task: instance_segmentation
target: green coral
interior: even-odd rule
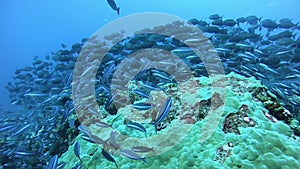
[[[141,161],[132,160],[118,154],[118,152],[110,152],[117,162],[121,169],[142,168],[158,168],[163,169],[176,168],[180,169],[191,168],[213,168],[241,168],[245,169],[249,168],[298,168],[300,165],[300,144],[298,136],[293,136],[293,132],[290,126],[281,121],[274,123],[265,116],[263,112],[268,112],[263,102],[256,99],[252,94],[254,88],[264,87],[259,82],[253,78],[246,78],[232,73],[226,76],[226,97],[223,114],[217,128],[208,139],[203,142],[199,141],[205,132],[210,130],[207,117],[196,122],[179,143],[158,155],[148,156],[146,159],[148,164]],[[75,139],[81,143],[81,155],[83,163],[83,168],[91,168],[95,169],[106,168],[116,168],[114,164],[106,160],[101,153],[101,146],[83,141],[79,136]],[[246,115],[258,124],[250,127],[245,125],[238,127],[240,134],[232,133],[224,133],[222,129],[226,117],[230,114],[238,112],[242,105],[247,105],[249,109]],[[65,168],[70,168],[76,165],[79,161],[76,157],[73,151],[73,145],[69,149],[59,160],[67,163]],[[217,157],[219,148],[229,143],[232,145],[228,151],[223,151],[226,153],[220,161]],[[172,122],[169,127],[161,131],[157,135],[158,139],[162,134],[172,132],[174,126],[179,124]],[[162,137],[155,142],[165,143],[174,139],[177,137]],[[209,85],[210,78],[201,77],[200,80],[204,87]],[[300,127],[294,120],[290,124],[295,127]],[[185,129],[178,127],[177,132]],[[210,98],[212,93],[206,92]],[[121,145],[126,143],[120,143]]]

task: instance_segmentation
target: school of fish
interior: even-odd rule
[[[74,138],[80,135],[83,140],[91,143],[103,145],[101,152],[103,158],[115,164],[116,168],[119,168],[117,162],[111,154],[106,150],[104,144],[120,150],[120,155],[133,160],[137,160],[147,163],[146,159],[142,156],[143,152],[155,151],[155,147],[136,146],[129,149],[121,149],[121,143],[116,142],[114,132],[112,132],[110,138],[106,140],[92,134],[88,126],[82,125],[77,118],[75,112],[77,108],[72,99],[72,80],[75,63],[78,56],[88,39],[84,38],[69,49],[63,43],[61,50],[53,52],[42,59],[34,57],[31,65],[15,70],[14,81],[7,84],[6,88],[9,92],[9,97],[12,104],[21,107],[17,112],[6,112],[2,110],[0,121],[1,142],[0,149],[0,167],[5,168],[41,168],[54,169],[63,168],[66,163],[59,163],[59,158],[74,142]],[[249,77],[254,77],[262,82],[277,98],[280,103],[289,110],[298,121],[300,120],[300,41],[299,33],[300,25],[291,19],[285,18],[273,20],[252,15],[235,19],[229,19],[214,13],[205,20],[191,19],[187,22],[192,26],[200,29],[213,45],[221,60],[226,74],[233,72]],[[156,48],[161,45],[164,49],[177,54],[190,68],[195,76],[208,76],[205,66],[187,47],[163,35],[153,34],[140,34],[122,41],[109,51],[109,56],[99,67],[97,73],[97,80],[95,84],[95,95],[98,105],[103,107],[107,115],[116,116],[118,111],[113,102],[115,96],[110,92],[111,78],[118,65],[128,55],[143,48]],[[150,110],[153,106],[153,99],[150,92],[155,91],[167,92],[162,86],[169,83],[176,83],[172,75],[156,69],[145,69],[138,73],[132,80],[141,82],[140,86],[129,93],[135,98],[139,97],[139,101],[133,100],[132,107],[140,111]],[[160,125],[168,116],[169,111],[173,104],[172,98],[167,98],[160,107],[156,117],[150,124],[154,126],[153,130],[158,134],[164,127]],[[127,119],[124,124],[131,132],[141,132],[146,138],[148,134],[143,124]],[[82,161],[79,142],[75,142],[74,153],[78,159],[78,163],[73,168],[81,168]],[[162,29],[170,27],[181,29],[183,23],[175,22],[168,25],[161,25]],[[112,124],[108,124],[100,120],[95,125],[104,128],[112,128]],[[113,0],[107,0],[112,9],[119,13],[119,9]],[[185,43],[192,43],[196,39],[185,40]],[[92,114],[98,114],[92,109],[87,110]],[[112,34],[106,39],[112,39],[116,35]],[[83,75],[88,73],[88,69]]]

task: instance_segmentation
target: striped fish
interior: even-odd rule
[[[86,141],[91,143],[95,143],[95,141],[85,134],[81,136],[82,139]]]
[[[138,110],[147,110],[151,108],[151,104],[147,103],[135,103],[134,105],[133,103],[133,108],[137,109]]]
[[[170,98],[168,98],[163,104],[160,110],[158,117],[155,122],[149,123],[152,124],[156,127],[155,128],[156,134],[157,132],[157,128],[158,124],[160,124],[166,117],[171,107],[172,103],[172,99]]]
[[[144,84],[142,84],[144,88],[155,91],[164,91],[165,93],[165,90],[157,86],[154,86],[150,84],[142,83]]]
[[[137,130],[144,132],[146,137],[147,137],[146,130],[146,128],[140,124],[135,122],[130,121],[125,119],[124,123],[127,127]]]
[[[150,100],[152,100],[152,99],[151,95],[143,91],[139,90],[134,90],[133,93],[144,98],[146,98]]]

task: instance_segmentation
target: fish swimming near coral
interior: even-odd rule
[[[102,154],[104,157],[106,159],[111,162],[114,162],[117,168],[118,168],[118,166],[115,160],[108,152],[103,149],[102,150]]]
[[[145,162],[146,163],[148,162],[144,159],[146,158],[141,157],[137,154],[134,152],[130,150],[122,150],[121,149],[120,154],[134,160],[141,160]]]
[[[172,99],[170,98],[168,98],[163,104],[160,110],[159,115],[155,122],[149,123],[152,124],[155,126],[155,130],[157,133],[157,127],[166,117],[169,112],[170,109],[172,104]]]
[[[138,90],[134,90],[133,93],[143,98],[148,98],[146,99],[152,100],[152,99],[151,95],[147,93],[144,91]]]
[[[145,136],[147,136],[146,129],[143,125],[139,124],[140,123],[133,122],[127,119],[125,119],[124,122],[125,125],[130,128],[141,131],[145,133]]]
[[[132,151],[137,152],[148,152],[152,151],[155,152],[153,146],[152,148],[141,146],[135,146],[131,148]]]
[[[116,138],[116,133],[115,132],[111,132],[109,140],[109,143],[113,148],[118,149],[122,146],[121,145],[117,143]]]
[[[269,89],[276,98],[272,99],[272,103],[283,106],[299,119],[300,76],[300,43],[299,34],[300,26],[297,20],[286,18],[260,18],[254,15],[233,19],[214,14],[209,18],[193,18],[187,28],[184,24],[176,22],[165,25],[158,25],[152,30],[164,33],[169,33],[170,37],[145,33],[139,31],[136,35],[121,40],[126,34],[122,31],[113,33],[108,42],[116,45],[108,52],[99,68],[93,64],[81,65],[78,72],[74,69],[79,55],[86,55],[83,46],[90,43],[86,37],[70,48],[63,45],[61,50],[48,55],[41,59],[35,56],[31,65],[15,70],[14,82],[9,82],[6,87],[9,92],[9,100],[12,104],[24,107],[20,112],[0,112],[0,131],[2,141],[0,147],[0,168],[63,168],[90,168],[87,159],[83,158],[82,145],[103,147],[112,156],[119,154],[120,150],[124,148],[129,149],[116,159],[120,166],[119,159],[124,158],[141,159],[132,152],[144,157],[149,154],[154,154],[150,145],[146,144],[124,145],[121,133],[111,130],[119,127],[123,118],[117,118],[124,113],[114,101],[122,101],[118,98],[114,98],[114,94],[119,92],[120,82],[128,79],[128,86],[130,103],[126,109],[145,110],[139,113],[145,118],[140,124],[133,122],[121,127],[133,136],[143,136],[153,126],[144,123],[150,122],[162,133],[172,130],[173,120],[177,120],[185,109],[181,108],[184,90],[194,86],[182,85],[172,76],[185,75],[186,71],[180,67],[190,68],[191,73],[196,77],[209,76],[205,66],[211,66],[213,74],[221,68],[213,62],[220,59],[226,75],[234,72],[243,76],[256,78]],[[166,67],[155,67],[149,58],[136,58],[122,68],[122,62],[130,58],[129,56],[136,52],[147,48],[156,48],[168,51],[177,56],[174,60],[163,56],[165,52],[159,52],[157,56],[158,64]],[[206,44],[210,40],[213,45],[211,49],[201,45],[201,49],[208,49],[202,59],[210,59],[211,54],[219,55],[219,59],[213,60],[206,64],[197,55],[192,47],[200,43]],[[66,143],[73,143],[74,139],[80,142],[81,150],[76,149],[83,160],[82,167],[74,153],[74,146]],[[100,42],[87,61],[92,61],[96,55],[108,46]],[[173,105],[169,99],[163,106],[156,107],[156,103],[161,101],[160,95],[172,97]],[[60,155],[68,150],[74,158],[74,163],[64,163],[66,157]],[[97,135],[92,135],[96,125],[97,129],[112,133],[109,138],[101,134]],[[203,32],[203,36],[183,35],[191,30],[197,30],[198,28]],[[72,98],[74,88],[82,93],[79,103]],[[94,94],[89,94],[86,89],[91,81],[96,85],[91,89],[95,90]],[[124,77],[112,76],[116,68],[121,68]],[[234,91],[244,92],[245,88],[238,87],[239,83],[234,83]],[[173,37],[171,33],[178,33],[183,36],[182,42]],[[277,116],[279,122],[281,118],[290,123],[290,115]],[[82,118],[92,116],[90,123],[80,123]],[[205,111],[209,103],[195,104]],[[206,116],[202,113],[196,115],[194,121],[200,120]],[[96,100],[99,107],[94,107],[89,101],[91,99]],[[267,93],[263,87],[253,93]],[[88,75],[97,71],[95,78],[89,79]],[[177,71],[169,73],[163,70],[172,70],[174,66]],[[120,94],[125,97],[128,93],[125,89]],[[249,117],[241,120],[249,123]],[[199,81],[198,85],[202,86],[206,84]],[[91,156],[98,157],[95,153],[91,152]],[[56,154],[61,156],[58,163]],[[155,151],[159,150],[160,146],[155,146]],[[87,113],[81,117],[79,112]],[[77,81],[76,76],[83,80]],[[152,112],[146,112],[149,107]],[[96,166],[102,168],[108,168],[104,166]],[[153,131],[147,133],[151,136]],[[117,81],[111,82],[116,77]],[[226,83],[232,80],[230,77]],[[280,104],[273,101],[278,100]],[[263,103],[269,105],[268,101]],[[153,29],[149,28],[145,32]],[[135,73],[139,73],[132,78]],[[75,138],[79,133],[79,138]],[[272,108],[270,113],[274,112]],[[295,134],[299,133],[298,129]],[[100,148],[97,153],[101,152]]]
[[[139,102],[141,103],[137,103],[133,104],[133,108],[137,109],[138,110],[147,110],[151,108],[151,104],[147,103]]]
[[[76,156],[77,156],[80,161],[81,163],[82,161],[80,157],[80,143],[78,142],[76,142],[74,148],[74,152]]]
[[[117,11],[118,16],[119,15],[120,7],[117,7],[117,6],[114,0],[107,0],[108,3],[113,10]]]
[[[100,127],[105,128],[112,128],[112,125],[102,121],[98,121],[100,122],[96,122],[95,124]]]
[[[81,138],[86,141],[91,143],[95,143],[95,141],[87,135],[85,134],[80,136],[82,137]]]

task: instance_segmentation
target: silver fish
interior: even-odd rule
[[[266,54],[261,51],[262,50],[255,49],[254,48],[254,52],[255,52],[261,55],[265,55]]]
[[[17,151],[13,153],[16,155],[25,156],[30,156],[35,155],[38,153],[36,152],[29,152],[21,151]]]
[[[121,149],[120,154],[125,156],[131,159],[137,160],[141,160],[145,162],[146,163],[148,162],[145,160],[146,159],[139,156],[139,155],[134,152],[130,150],[122,150]]]
[[[216,52],[231,52],[231,50],[226,48],[214,48],[218,51]]]
[[[155,152],[153,146],[152,148],[141,146],[135,146],[131,148],[132,151],[137,152],[147,152],[151,151]]]
[[[283,51],[275,53],[275,55],[282,55],[286,54],[290,52],[288,49],[287,51]]]
[[[264,75],[258,72],[253,73],[258,77],[265,79],[268,79],[267,76]]]
[[[292,87],[287,85],[283,83],[275,83],[276,86],[284,89],[292,89]]]
[[[234,45],[237,47],[244,48],[251,48],[252,46],[246,44],[238,43]]]
[[[87,108],[90,113],[97,115],[99,114],[97,111],[90,107]]]
[[[176,48],[170,51],[173,53],[182,52],[192,52],[193,50],[191,48],[187,47],[179,47],[181,48]]]
[[[156,72],[151,74],[154,76],[156,76],[168,81],[172,81],[173,78],[171,77],[166,76],[161,73]]]
[[[103,144],[103,145],[107,144],[107,143],[109,139],[105,140],[102,139],[95,135],[91,135],[90,137],[93,141],[94,143],[99,144]]]
[[[25,126],[19,129],[18,128],[18,132],[17,130],[14,134],[13,132],[13,136],[15,136],[21,133],[31,126],[31,122],[30,124],[28,124]]]
[[[119,145],[116,141],[115,135],[115,132],[111,132],[109,140],[110,145],[116,149],[119,149],[120,147],[120,143]]]
[[[23,95],[25,96],[38,97],[44,97],[51,96],[49,94],[37,93],[27,93]]]
[[[108,127],[112,128],[112,125],[102,121],[98,121],[100,122],[96,122],[95,124],[100,127],[105,128],[110,128]]]

